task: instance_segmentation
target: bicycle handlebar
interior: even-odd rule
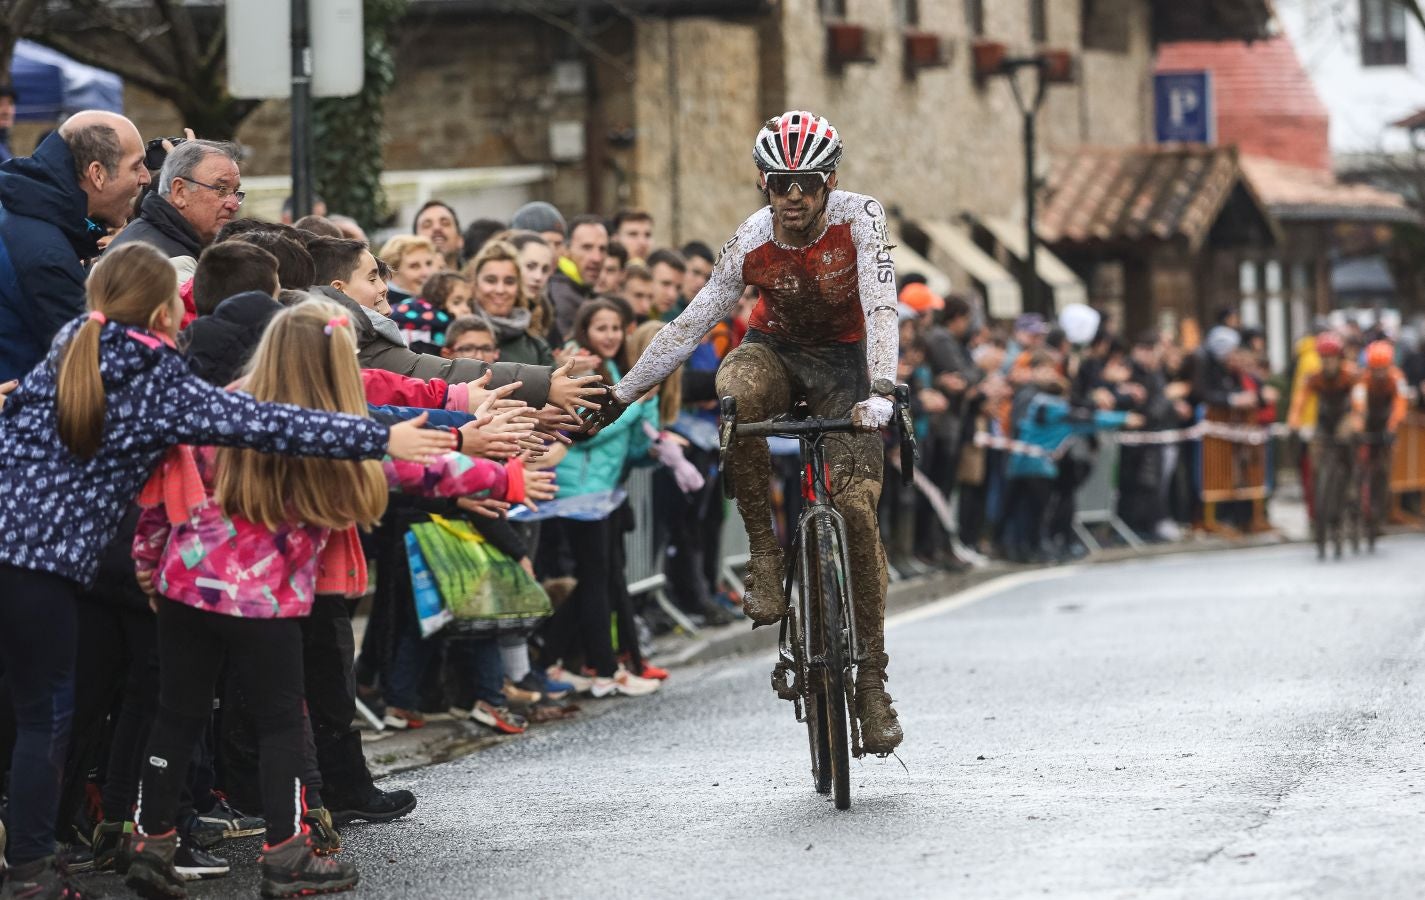
[[[829,433],[842,433],[860,430],[854,426],[851,418],[841,419],[771,420],[748,423],[734,423],[732,427],[738,436],[756,437],[783,436],[787,437],[810,436]]]

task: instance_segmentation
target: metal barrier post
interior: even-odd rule
[[[655,542],[652,471],[648,469],[637,469],[630,474],[626,486],[629,503],[634,515],[635,527],[624,539],[626,566],[625,576],[629,595],[634,597],[650,592],[664,613],[679,627],[691,635],[697,636],[698,630],[684,612],[671,601],[665,590],[667,581],[663,571],[664,558]]]
[[[1073,531],[1091,552],[1102,551],[1102,546],[1087,526],[1094,524],[1108,524],[1131,548],[1139,549],[1145,546],[1141,540],[1116,514],[1117,484],[1120,450],[1116,436],[1111,432],[1101,432],[1097,435],[1100,445],[1093,468],[1088,478],[1078,489],[1075,496],[1076,510],[1073,523]]]

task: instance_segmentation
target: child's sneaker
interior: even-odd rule
[[[593,684],[593,679],[573,672],[557,665],[549,668],[546,673],[547,677],[554,682],[561,682],[570,686],[576,693],[589,693]]]
[[[507,707],[495,706],[485,701],[478,701],[468,714],[470,719],[503,734],[523,734],[527,727],[527,722],[525,718],[513,712]]]
[[[505,679],[502,691],[507,702],[513,706],[528,707],[535,705],[542,699],[543,695],[539,690],[532,690]]]
[[[304,829],[275,847],[264,846],[259,856],[262,875],[261,896],[272,898],[286,898],[349,890],[359,883],[359,875],[354,865],[329,857],[320,857],[316,853],[309,835]]]
[[[418,729],[426,726],[426,720],[423,714],[418,711],[404,709],[388,705],[383,721],[386,726],[396,730]]]
[[[230,873],[230,866],[228,861],[180,838],[173,860],[174,870],[185,880],[190,881],[222,877]]]
[[[259,835],[265,832],[266,827],[265,820],[260,817],[246,815],[233,807],[224,795],[215,792],[217,799],[215,804],[209,811],[198,816],[199,821],[210,826],[222,826],[223,836],[228,839]]]
[[[575,691],[572,684],[550,680],[543,671],[535,668],[517,683],[520,688],[541,694],[545,700],[563,700]]]

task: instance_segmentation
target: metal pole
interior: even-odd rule
[[[310,43],[309,0],[291,0],[291,145],[292,217],[294,221],[310,214],[312,207],[311,160],[311,86],[312,64]]]
[[[1026,220],[1026,279],[1023,287],[1025,311],[1043,313],[1040,302],[1039,281],[1037,273],[1037,236],[1035,226],[1036,207],[1035,174],[1036,108],[1030,107],[1024,113],[1024,181]]]

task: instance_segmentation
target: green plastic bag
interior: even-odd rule
[[[410,527],[453,620],[445,630],[466,634],[492,634],[527,633],[552,612],[551,602],[541,586],[515,561],[491,545],[467,523],[431,514],[429,523],[417,523]]]

